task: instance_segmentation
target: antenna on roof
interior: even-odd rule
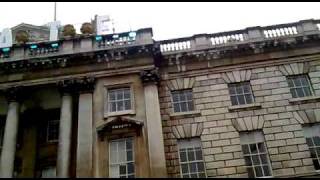
[[[54,2],[54,21],[56,21],[56,2]]]

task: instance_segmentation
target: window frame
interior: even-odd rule
[[[251,131],[247,132],[242,132],[238,135],[240,135],[240,144],[241,148],[242,156],[243,157],[245,162],[245,166],[247,169],[248,177],[251,178],[268,178],[273,177],[273,171],[270,158],[269,155],[268,149],[266,143],[263,132],[261,131]],[[271,175],[267,176],[256,177],[256,173],[255,168],[256,166],[260,166],[262,170],[262,174],[264,175],[264,171],[262,167],[268,165],[269,170]],[[251,153],[251,150],[250,145],[254,143],[258,151],[257,153]],[[267,164],[263,164],[261,158],[260,154],[265,154],[267,158]],[[258,146],[259,143],[263,143],[263,144],[265,151],[264,153],[260,153]],[[258,156],[259,158],[259,165],[255,165],[253,160],[252,157],[253,156]],[[249,147],[249,154],[245,153],[242,147],[245,145]],[[253,172],[254,176],[255,177],[249,177],[249,173],[248,169],[251,168]],[[246,163],[245,157],[250,157],[251,166]]]
[[[290,93],[293,99],[294,98],[302,98],[311,97],[315,95],[314,90],[312,85],[311,80],[308,73],[306,73],[302,74],[290,75],[286,76],[287,81]],[[297,88],[302,89],[302,91],[304,95],[306,94],[304,88],[308,87],[306,86],[302,86],[301,80],[300,79],[301,86],[298,86],[298,88],[294,82],[295,81],[291,79],[294,79],[298,77],[306,77],[306,79],[308,84],[309,92],[310,90],[310,95],[308,96],[298,96],[298,94],[296,90]],[[294,90],[297,96],[298,97],[294,97],[291,91],[292,89]],[[292,82],[294,86],[295,87],[291,87],[289,81],[293,81]]]
[[[251,86],[251,82],[249,81],[243,81],[241,82],[236,82],[228,83],[228,91],[231,103],[231,106],[243,106],[253,104],[255,103],[255,97]],[[244,85],[246,85],[247,83],[249,88],[250,93],[245,93],[244,90]],[[252,102],[251,103],[247,103],[246,95],[247,95],[249,94],[252,100]],[[237,90],[237,86],[241,86],[242,92],[243,92],[242,94],[238,94],[236,88]],[[244,96],[244,104],[241,104],[239,100],[239,96]],[[232,87],[230,86],[234,86],[235,94],[231,94],[230,88]],[[237,101],[237,104],[233,104],[232,97],[235,97]]]
[[[111,178],[117,178],[115,177],[111,177],[111,166],[113,165],[117,165],[126,164],[126,178],[128,178],[127,167],[128,164],[131,163],[134,165],[134,172],[133,174],[134,178],[137,178],[137,170],[135,154],[135,137],[133,136],[127,136],[129,137],[125,137],[110,139],[108,142],[108,177]],[[123,140],[125,140],[125,144],[127,139],[130,139],[132,143],[132,147],[131,152],[132,150],[132,160],[130,161],[123,162],[111,163],[111,146],[111,142],[115,142]],[[120,172],[118,178],[120,178],[121,177]],[[125,152],[126,154],[127,152],[127,147]],[[119,152],[117,148],[117,153]]]
[[[308,148],[312,161],[315,159],[318,161],[318,165],[320,166],[320,155],[317,150],[318,148],[320,151],[320,145],[316,145],[314,142],[314,137],[316,137],[320,138],[320,125],[319,123],[315,123],[317,124],[309,124],[305,125],[302,127]],[[307,142],[307,138],[311,138],[313,144],[314,145],[310,147],[308,143]],[[310,149],[314,149],[316,154],[316,157],[312,157],[312,154]],[[320,168],[318,169],[316,169],[314,162],[313,165],[315,169],[316,172],[320,172]],[[319,132],[317,132],[318,130]]]
[[[104,117],[107,118],[112,116],[116,116],[128,114],[135,114],[135,95],[134,93],[135,91],[132,83],[126,83],[122,84],[106,85],[104,87],[104,103]],[[109,111],[109,91],[112,90],[118,89],[122,89],[125,88],[129,88],[130,90],[130,101],[131,109],[129,110],[118,111],[112,112]]]
[[[60,119],[50,119],[47,121],[46,132],[46,142],[49,143],[55,143],[59,141],[59,135],[60,131],[59,133],[60,125]],[[57,131],[58,134],[57,139],[51,139],[50,141],[49,136],[49,126],[50,128],[49,124],[51,123],[55,123],[59,124],[56,126],[58,126]]]
[[[187,88],[189,89],[179,89],[170,91],[171,96],[172,110],[173,113],[185,113],[197,111],[196,110],[194,99],[194,95],[193,90],[192,88]],[[191,110],[188,108],[187,109],[187,111],[175,111],[175,107],[174,106],[175,104],[179,104],[179,109],[181,110],[181,102],[184,102],[188,105],[186,106],[189,107],[188,102],[190,102],[190,100],[181,101],[177,102],[175,102],[173,97],[173,93],[178,92],[178,93],[182,91],[183,91],[184,95],[186,90],[191,92],[191,97],[192,97],[191,101],[193,106],[193,109]],[[180,99],[180,95],[179,93],[179,97]]]
[[[205,176],[204,178],[207,178],[206,165],[204,158],[203,152],[202,143],[200,138],[192,138],[190,139],[178,139],[177,143],[178,149],[179,165],[180,173],[180,177],[183,178],[183,174],[184,175],[182,171],[182,164],[187,164],[188,166],[188,171],[189,169],[189,164],[191,163],[195,163],[202,162],[203,164],[204,168],[204,172]],[[182,148],[184,149],[191,148],[195,149],[196,148],[200,148],[202,156],[202,161],[201,160],[187,161],[182,163],[180,155],[180,152],[181,146],[186,146]],[[191,173],[189,170],[188,173],[189,177],[191,174]],[[198,176],[199,172],[197,170],[197,176]],[[189,144],[187,145],[183,145],[187,143]],[[200,177],[196,177],[199,178],[201,178]],[[188,153],[187,151],[186,153]],[[191,178],[190,176],[189,178]],[[190,142],[187,142],[188,141]]]

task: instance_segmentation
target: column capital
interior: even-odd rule
[[[67,79],[59,81],[58,80],[57,84],[60,94],[63,95],[69,94],[70,95],[76,92],[76,80],[74,79]]]
[[[146,84],[153,83],[158,84],[159,80],[160,82],[160,77],[158,71],[158,69],[156,68],[154,69],[141,71],[140,76],[141,79],[144,84]]]
[[[15,87],[11,87],[5,90],[4,89],[5,96],[8,102],[18,102],[22,100],[22,94],[23,96],[22,92],[23,92],[22,88],[23,90],[22,86],[13,86]]]
[[[84,78],[79,78],[75,79],[76,85],[76,91],[78,91],[80,93],[92,93],[94,90],[95,86],[96,78],[92,77],[82,77]]]

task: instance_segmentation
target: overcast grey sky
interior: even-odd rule
[[[223,2],[178,2],[174,3],[166,2],[104,2],[57,2],[57,20],[60,20],[62,24],[75,24],[79,26],[84,22],[88,22],[93,19],[95,14],[102,15],[109,15],[114,19],[115,23],[116,32],[120,32],[132,30],[148,27],[153,27],[154,39],[159,40],[190,36],[194,34],[220,32],[241,29],[252,26],[263,26],[275,24],[294,22],[305,19],[320,19],[320,3],[316,2],[299,3],[295,2],[284,2],[280,3],[268,2],[247,3]],[[23,22],[38,25],[42,25],[53,20],[54,2],[0,2],[0,30],[7,27],[12,27]]]

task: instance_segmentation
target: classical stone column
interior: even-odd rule
[[[144,85],[144,92],[146,107],[147,128],[148,142],[148,146],[150,163],[150,167],[151,177],[167,177],[166,164],[165,159],[164,144],[162,127],[158,94],[157,82],[159,81],[159,77],[156,70],[151,70],[149,71],[143,71],[141,74],[141,78]]]
[[[78,122],[78,126],[77,147],[77,154],[76,173],[76,177],[92,177],[93,175],[93,117],[93,93],[95,81],[94,78],[85,78],[77,81],[78,85],[76,86],[79,91],[79,99]]]
[[[61,178],[65,178],[69,177],[69,173],[71,156],[71,144],[72,138],[71,140],[72,130],[72,93],[74,89],[73,88],[73,81],[71,80],[63,80],[65,81],[60,81],[58,84],[59,88],[62,98],[61,110],[60,115],[59,136],[58,154],[57,161],[57,177]]]
[[[20,106],[19,102],[21,90],[19,87],[15,87],[8,89],[6,92],[6,97],[9,103],[7,116],[6,120],[4,136],[0,164],[0,169],[1,177],[4,178],[10,178],[13,176],[16,147],[18,130],[19,114],[19,106]]]

